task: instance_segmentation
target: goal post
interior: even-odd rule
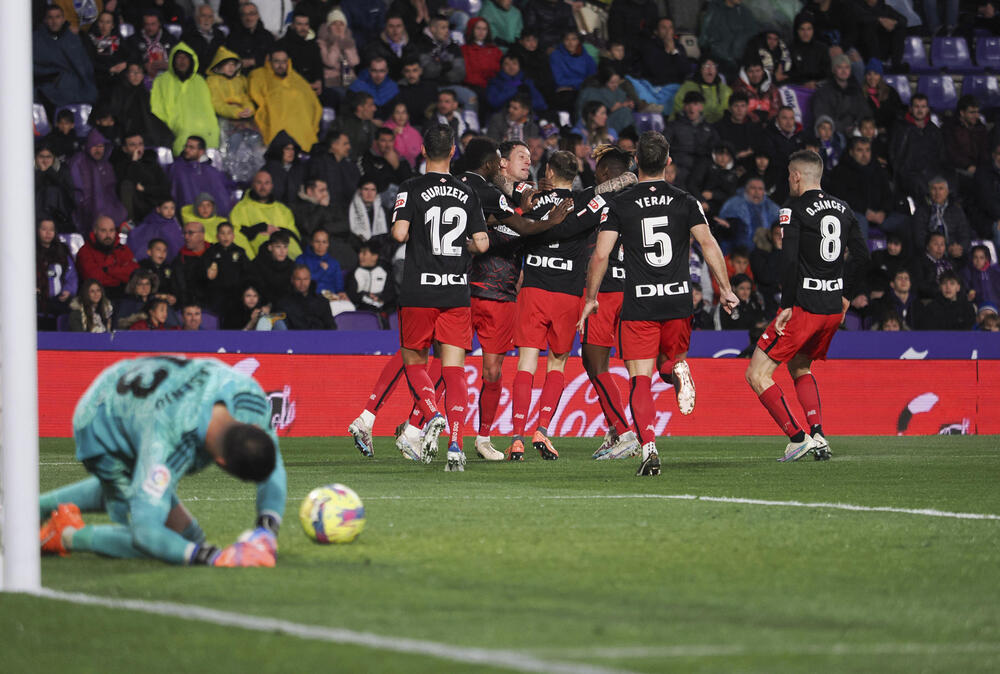
[[[4,21],[9,33],[0,43],[0,145],[0,218],[4,233],[4,245],[0,247],[0,568],[0,590],[11,592],[31,592],[40,589],[38,427],[36,303],[35,294],[35,232],[32,101],[33,97],[31,2],[5,2]]]

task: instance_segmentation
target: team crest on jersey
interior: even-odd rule
[[[162,497],[170,483],[171,479],[171,473],[163,464],[157,464],[151,471],[142,485],[142,490],[157,500]]]
[[[784,208],[779,210],[779,224],[783,226],[790,223],[791,213],[791,209]]]
[[[605,200],[599,194],[589,201],[587,205],[591,212],[595,213],[606,204]]]
[[[605,208],[602,212],[600,218],[600,223],[602,224],[607,221],[608,217],[608,210],[610,209]]]
[[[509,205],[504,195],[499,196],[499,205],[502,210],[513,213],[513,209]]]
[[[408,194],[405,192],[399,192],[397,196],[394,207],[396,209],[406,206]]]

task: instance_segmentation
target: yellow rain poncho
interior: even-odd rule
[[[256,107],[250,97],[248,79],[240,72],[242,64],[237,54],[224,46],[220,46],[217,50],[208,69],[207,82],[215,112],[218,116],[230,119],[240,119],[239,113],[243,110],[248,108],[253,111]],[[235,60],[237,67],[236,74],[232,77],[228,77],[215,71],[215,68],[228,60]]]
[[[170,68],[156,77],[151,90],[150,103],[153,114],[164,122],[176,136],[172,149],[175,156],[181,154],[188,137],[193,135],[203,137],[208,148],[218,148],[220,131],[210,92],[204,78],[196,73],[199,65],[197,54],[182,41],[170,51]],[[174,60],[178,52],[186,52],[193,61],[192,74],[184,81],[175,73]]]
[[[234,225],[235,235],[234,243],[245,250],[249,259],[254,259],[262,245],[268,241],[269,236],[264,225],[271,225],[288,231],[292,236],[288,252],[289,258],[293,260],[303,253],[300,243],[301,238],[292,213],[288,207],[272,198],[267,201],[259,201],[252,198],[252,190],[248,190],[230,213],[229,220]]]
[[[203,224],[205,229],[205,240],[211,243],[218,243],[217,228],[220,223],[227,221],[226,217],[215,215],[205,218],[199,217],[195,212],[193,203],[183,207],[180,212],[182,224],[186,224],[190,222],[199,222]]]
[[[272,70],[269,57],[265,65],[251,72],[249,78],[250,97],[258,107],[255,118],[265,143],[269,144],[279,131],[284,130],[303,148],[311,148],[317,141],[317,133],[322,115],[322,108],[315,93],[305,79],[293,70],[290,60],[286,77],[278,77]]]

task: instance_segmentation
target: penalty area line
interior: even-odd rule
[[[72,593],[43,588],[30,595],[53,600],[119,610],[125,610],[268,633],[278,633],[303,639],[360,646],[378,650],[429,656],[456,662],[505,668],[521,672],[553,672],[559,674],[631,674],[626,670],[612,669],[575,662],[571,663],[547,660],[517,651],[466,647],[425,640],[385,636],[367,632],[297,623],[279,619],[245,615],[194,605],[132,599],[114,599],[80,593]]]

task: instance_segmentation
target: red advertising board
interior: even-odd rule
[[[987,361],[833,360],[815,363],[814,371],[820,384],[825,428],[833,435],[922,435],[943,433],[1000,433],[1000,397],[995,386],[1000,377],[1000,363]],[[283,436],[342,436],[362,408],[388,356],[337,355],[220,354],[216,357],[253,375],[271,396],[274,425]],[[672,389],[656,378],[653,387],[657,435],[778,435],[777,428],[744,381],[745,359],[691,359],[690,364],[697,388],[697,407],[691,416],[679,415]],[[71,436],[71,418],[76,401],[99,372],[114,361],[145,354],[99,351],[39,351],[40,434],[44,437]],[[556,436],[600,436],[607,429],[597,398],[578,358],[571,358],[566,369],[566,389],[550,428]],[[388,435],[410,410],[411,399],[405,386],[399,386],[378,413],[375,434]],[[504,387],[493,435],[507,435],[511,430],[511,385],[517,361],[510,357],[504,364]],[[480,358],[470,358],[466,366],[469,385],[469,414],[466,435],[474,434],[478,413]],[[777,375],[795,414],[804,419],[787,372],[782,368]],[[533,428],[545,368],[540,362],[527,428]],[[612,368],[627,404],[628,376],[620,363]]]

